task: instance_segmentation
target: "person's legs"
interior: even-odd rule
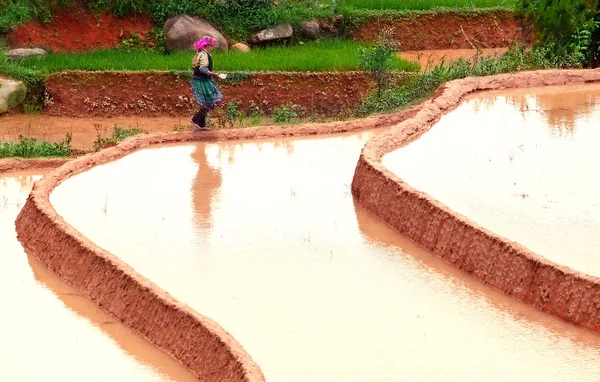
[[[207,111],[205,108],[201,108],[193,117],[191,122],[201,128],[204,128],[206,125],[206,119]]]

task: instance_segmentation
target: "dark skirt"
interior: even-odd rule
[[[197,79],[192,79],[190,82],[194,96],[199,105],[204,108],[208,109],[212,109],[218,104],[222,103],[223,96],[218,86],[210,79],[201,80]]]

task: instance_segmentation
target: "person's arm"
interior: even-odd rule
[[[200,72],[203,74],[208,75],[212,77],[218,78],[219,74],[219,73],[211,71],[208,68],[209,63],[208,56],[206,52],[200,52],[195,58],[193,63],[194,67],[198,67]]]

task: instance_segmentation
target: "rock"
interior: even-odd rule
[[[211,25],[207,22],[199,18],[186,15],[180,15],[169,19],[165,23],[163,29],[165,37],[165,46],[170,49],[175,50],[193,50],[194,43],[206,35],[213,37],[216,41],[216,47],[224,50],[228,50],[228,44],[224,36]]]
[[[314,21],[305,21],[299,23],[299,27],[301,32],[304,36],[312,39],[316,39],[319,35],[320,31],[320,27],[318,22]]]
[[[233,50],[235,50],[243,52],[248,52],[252,49],[247,45],[242,43],[237,43],[231,46],[232,51]]]
[[[13,49],[8,52],[7,55],[10,59],[20,59],[29,57],[46,55],[47,53],[48,52],[43,49],[37,48],[20,48],[16,49]]]
[[[293,34],[293,30],[291,24],[284,24],[271,29],[263,30],[251,36],[249,40],[252,44],[259,44],[265,42],[277,40],[291,37]]]
[[[24,101],[26,93],[26,87],[22,82],[14,80],[4,78],[0,78],[0,114],[4,114],[10,109],[18,105]]]

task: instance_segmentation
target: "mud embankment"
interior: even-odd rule
[[[74,117],[112,117],[137,116],[150,117],[173,116],[190,117],[197,111],[198,106],[192,94],[188,76],[164,72],[73,72],[53,73],[46,79],[46,86],[49,97],[45,105],[44,115]],[[348,109],[353,110],[375,85],[370,76],[363,72],[299,73],[274,72],[272,73],[232,74],[233,80],[218,82],[224,96],[224,103],[236,102],[238,110],[250,115],[256,108],[261,110],[269,116],[275,107],[296,105],[296,113],[312,116],[336,116]],[[410,74],[399,73],[395,81],[401,81]],[[224,108],[218,108],[212,114],[216,116],[224,113]]]
[[[530,45],[533,37],[531,25],[518,17],[510,10],[476,10],[470,11],[456,10],[429,12],[411,12],[383,15],[373,15],[353,33],[353,39],[360,41],[375,41],[382,29],[393,28],[393,39],[400,45],[400,51],[454,49],[495,48],[509,47],[515,41]]]
[[[72,160],[35,183],[32,191],[16,222],[18,237],[26,251],[41,260],[48,268],[99,305],[104,310],[180,361],[203,381],[264,381],[264,377],[259,368],[238,342],[216,323],[196,312],[186,305],[179,302],[112,254],[98,247],[67,223],[55,211],[49,200],[52,190],[66,179],[95,166],[118,159],[138,149],[158,144],[191,141],[264,138],[334,133],[390,126],[414,115],[418,108],[386,116],[372,117],[347,123],[339,122],[275,128],[265,127],[195,133],[166,133],[133,137],[116,146],[88,156]]]
[[[495,234],[453,211],[423,192],[416,190],[383,166],[381,160],[384,155],[416,139],[435,124],[443,114],[455,108],[464,96],[475,91],[525,87],[572,84],[600,81],[600,70],[573,70],[569,71],[541,71],[459,80],[448,83],[409,120],[404,121],[385,133],[378,135],[363,148],[352,184],[352,192],[362,206],[371,211],[399,232],[445,260],[489,285],[536,308],[600,333],[600,278],[593,277],[553,263],[522,246]]]

